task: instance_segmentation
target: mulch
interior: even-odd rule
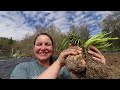
[[[29,57],[23,57],[21,58],[12,58],[0,59],[0,79],[10,79],[10,76],[12,72],[16,65],[22,62],[28,62],[33,61],[33,58]]]

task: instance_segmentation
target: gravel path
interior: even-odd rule
[[[11,74],[16,65],[22,62],[26,62],[33,61],[33,58],[28,57],[26,58],[10,58],[4,59],[0,59],[0,79],[9,79],[10,78],[10,74]]]

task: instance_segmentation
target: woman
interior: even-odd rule
[[[70,73],[69,72],[65,66],[64,65],[64,61],[67,56],[72,54],[75,55],[82,53],[82,48],[76,46],[75,48],[69,48],[65,50],[63,50],[60,54],[58,58],[56,58],[52,57],[53,52],[54,48],[53,41],[50,35],[49,35],[45,33],[42,33],[37,36],[36,37],[34,41],[34,47],[33,47],[35,55],[37,59],[32,62],[27,62],[18,64],[13,71],[10,77],[12,79],[55,79],[59,78],[66,79],[70,79],[71,77]],[[92,55],[92,59],[95,60],[96,60],[104,64],[105,64],[105,59],[104,57],[98,49],[92,46],[91,48],[92,48],[88,53]],[[95,51],[92,51],[93,50]]]

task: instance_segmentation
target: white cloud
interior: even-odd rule
[[[84,20],[84,16],[86,15],[82,14],[81,15],[74,18],[74,22],[80,22],[83,18]]]
[[[55,13],[50,13],[46,18],[46,19],[53,20],[55,17]]]
[[[25,23],[25,21],[24,17],[20,16],[18,12],[16,15],[16,12],[3,12],[4,14],[4,18],[3,16],[0,16],[0,30],[1,34],[0,32],[0,37],[5,37],[10,38],[11,37],[15,40],[21,40],[28,32],[30,35],[33,34],[34,31],[29,27],[28,28],[27,24],[23,24]],[[0,14],[1,15],[2,11]]]
[[[94,27],[95,24],[96,26],[98,22],[99,22],[109,14],[110,14],[110,11],[0,11],[0,37],[13,37],[13,39],[20,40],[24,38],[25,34],[29,33],[31,36],[35,31],[34,27],[35,25],[48,26],[53,24],[63,32],[67,32],[69,29],[70,25],[74,25],[79,26],[85,24],[85,23],[91,25],[91,26],[93,25],[93,28],[90,28],[91,32],[91,33],[95,33],[100,31],[100,29],[96,27]]]
[[[88,20],[90,21],[86,23],[90,25],[97,23],[96,22],[96,20]]]
[[[97,16],[101,16],[103,20],[107,15],[111,14],[111,12],[109,11],[98,11],[94,14]]]
[[[74,15],[79,16],[83,14],[83,11],[78,11],[74,13],[76,14]]]
[[[55,18],[57,19],[62,18],[67,16],[67,12],[65,11],[59,11],[55,12]]]

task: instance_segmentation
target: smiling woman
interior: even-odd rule
[[[51,36],[49,36],[48,34],[45,33],[42,33],[41,35],[39,35],[35,38],[35,40],[34,40],[34,48],[33,49],[34,49],[35,56],[41,61],[41,62],[38,63],[44,64],[44,62],[46,62],[47,61],[48,62],[50,57],[52,56],[52,53],[53,53],[53,40],[52,40]],[[48,64],[49,64],[49,63]]]
[[[37,59],[38,60],[35,60],[31,62],[27,62],[18,64],[13,71],[10,77],[12,79],[53,79],[57,78],[70,79],[71,77],[68,71],[65,66],[63,68],[61,62],[62,56],[61,59],[56,57],[52,55],[53,53],[54,48],[53,41],[51,37],[51,36],[46,33],[42,33],[37,35],[34,41],[34,45],[33,48],[35,55]]]

